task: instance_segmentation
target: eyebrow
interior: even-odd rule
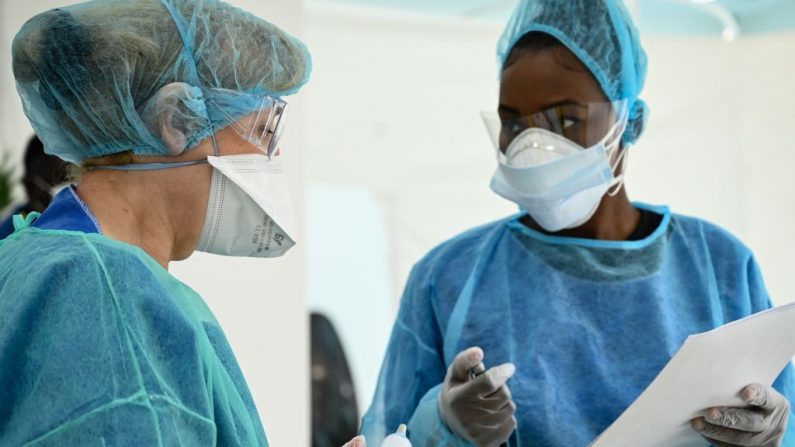
[[[587,104],[577,101],[570,99],[565,99],[555,103],[547,105],[538,112],[552,108],[557,107],[569,105],[584,107],[587,107]],[[513,107],[502,104],[499,103],[498,112],[502,112],[507,114],[518,115],[522,115],[522,113],[517,109]]]
[[[498,112],[515,115],[519,115],[521,114],[517,109],[507,106],[500,104],[498,108]]]

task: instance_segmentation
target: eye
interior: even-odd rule
[[[255,136],[259,144],[263,144],[267,143],[268,139],[274,134],[274,130],[266,124],[261,125],[257,126]]]
[[[521,122],[514,120],[503,125],[503,130],[509,135],[514,136],[520,133],[524,130],[526,126],[521,123]]]
[[[573,117],[564,117],[562,121],[562,125],[563,129],[569,129],[579,124],[580,124],[581,120],[579,118]]]

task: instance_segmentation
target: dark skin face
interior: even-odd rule
[[[501,83],[499,113],[503,122],[515,118],[527,117],[552,107],[564,105],[575,114],[585,115],[583,106],[589,103],[603,103],[608,101],[599,83],[574,54],[563,46],[547,50],[522,52],[511,61],[504,70]],[[639,224],[641,213],[630,203],[624,186],[619,193],[613,197],[605,195],[593,217],[580,227],[553,233],[559,236],[606,240],[627,240]],[[591,119],[591,130],[574,132],[573,135],[581,135],[579,144],[586,147],[594,143],[594,134],[601,134],[596,140],[603,137],[609,127],[610,117],[598,123]],[[547,233],[527,214],[521,221],[532,229]]]

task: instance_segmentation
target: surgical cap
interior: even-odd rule
[[[521,38],[531,32],[542,32],[555,37],[578,57],[597,79],[607,97],[612,101],[628,99],[630,110],[629,123],[623,139],[626,144],[633,144],[643,131],[644,121],[648,114],[647,105],[638,97],[644,85],[647,69],[647,57],[641,45],[638,32],[625,5],[619,0],[521,0],[499,40],[497,52],[502,71],[514,47]]]
[[[74,163],[127,151],[146,156],[176,155],[193,148],[213,133],[261,107],[263,96],[280,97],[295,93],[308,81],[311,70],[311,56],[303,43],[272,24],[240,9],[216,0],[97,0],[43,12],[29,20],[15,37],[13,44],[13,72],[25,112],[47,152]],[[177,130],[181,138],[167,138],[163,127]]]

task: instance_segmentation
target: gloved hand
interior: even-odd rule
[[[742,389],[739,396],[750,406],[746,408],[718,407],[707,409],[706,415],[692,420],[690,425],[716,447],[779,447],[786,431],[790,408],[790,404],[786,398],[771,387],[758,384],[751,384]]]
[[[347,443],[343,446],[341,447],[366,447],[366,442],[365,437],[360,435],[356,437]]]
[[[515,366],[510,363],[497,366],[476,377],[471,377],[470,370],[482,362],[484,355],[482,349],[474,347],[459,353],[448,370],[439,399],[439,408],[443,421],[452,431],[462,438],[480,447],[496,447],[506,442],[516,427],[517,423],[514,415],[516,408],[506,382],[515,372]]]

